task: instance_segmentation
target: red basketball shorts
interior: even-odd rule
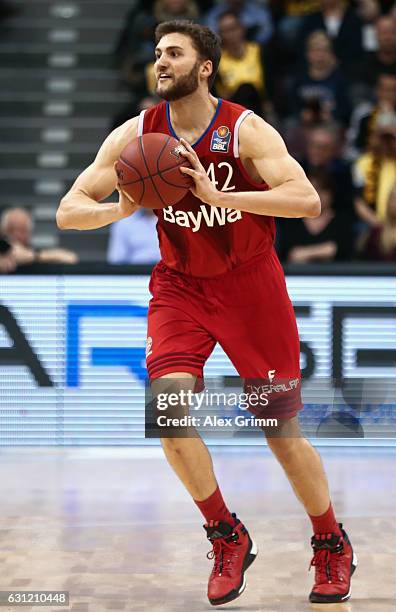
[[[253,391],[264,387],[270,398],[265,414],[269,417],[288,418],[295,416],[302,407],[300,395],[300,350],[298,332],[293,308],[287,292],[283,270],[274,250],[263,257],[248,262],[229,272],[213,278],[198,278],[185,275],[171,269],[161,262],[154,268],[150,282],[151,299],[148,314],[147,369],[151,380],[174,372],[188,372],[202,379],[204,365],[218,342],[239,374],[245,381],[245,391]],[[250,412],[257,413],[252,407]]]

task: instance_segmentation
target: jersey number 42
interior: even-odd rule
[[[219,170],[223,167],[227,169],[228,172],[222,187],[219,189],[222,191],[230,191],[235,189],[235,185],[230,185],[232,178],[233,174],[233,170],[232,166],[227,162],[223,161],[216,165],[218,170]],[[207,174],[213,185],[217,188],[219,182],[216,178],[215,166],[214,162],[211,162],[207,170]]]

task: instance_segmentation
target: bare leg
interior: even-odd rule
[[[195,501],[200,501],[207,499],[217,489],[217,484],[213,469],[212,459],[206,446],[195,430],[195,437],[187,438],[162,438],[161,441],[167,460],[184,485]],[[154,396],[161,388],[161,381],[171,379],[182,379],[186,382],[182,386],[185,390],[189,389],[193,391],[195,383],[195,376],[188,373],[173,373],[167,375],[161,379],[154,380],[152,386]]]
[[[319,454],[301,434],[297,416],[280,425],[275,435],[271,438],[271,432],[266,432],[267,440],[270,448],[282,466],[298,498],[304,506],[308,514],[312,516],[320,516],[328,510],[330,503],[330,498],[327,478]]]

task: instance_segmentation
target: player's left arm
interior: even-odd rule
[[[194,170],[182,169],[193,177],[195,184],[193,191],[200,199],[211,205],[264,215],[290,218],[307,217],[317,217],[320,213],[320,199],[298,162],[290,156],[282,138],[278,132],[258,116],[251,114],[242,122],[239,133],[239,149],[241,157],[250,159],[259,175],[270,187],[269,191],[222,192],[214,188],[210,181],[203,176],[202,167],[192,148],[184,140],[183,143],[189,151],[188,157],[193,166]]]

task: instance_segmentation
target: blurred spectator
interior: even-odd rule
[[[195,0],[156,0],[154,5],[137,12],[135,8],[131,10],[127,17],[126,23],[118,41],[115,52],[118,64],[121,69],[124,79],[138,96],[145,95],[145,76],[144,69],[147,64],[153,60],[155,47],[154,38],[154,31],[157,24],[162,21],[177,19],[186,19],[197,20],[199,16],[199,9]]]
[[[278,123],[279,119],[287,117],[288,111],[287,105],[288,87],[291,73],[291,66],[296,62],[296,58],[300,59],[300,48],[297,43],[300,29],[305,17],[319,10],[321,0],[269,0],[270,5],[275,25],[275,32],[265,50],[266,84],[267,97],[270,99],[277,116],[267,118],[281,131],[281,127]],[[265,116],[268,117],[268,108]]]
[[[396,22],[393,14],[389,16],[384,16],[378,19],[376,25],[378,42],[379,46],[379,51],[377,55],[377,61],[379,65],[385,69],[388,67],[393,74],[396,68],[395,64],[396,60],[396,32],[395,28]]]
[[[308,36],[313,32],[319,30],[324,30],[332,41],[334,51],[341,64],[348,65],[352,62],[358,60],[362,54],[362,22],[352,7],[351,7],[343,0],[321,0],[321,11],[308,16],[305,18],[300,30],[299,37],[300,42],[297,48],[304,48],[305,42]]]
[[[333,206],[334,200],[333,186],[328,176],[322,172],[308,177],[320,196],[321,204],[321,214],[315,218],[291,219],[282,219],[280,225],[280,258],[289,263],[297,263],[301,264],[315,262],[343,261],[351,259],[353,245],[351,239],[351,224],[349,218],[342,213],[336,213]]]
[[[314,128],[310,132],[307,139],[307,152],[306,159],[302,160],[302,164],[305,171],[308,175],[324,174],[328,176],[333,186],[334,197],[333,204],[335,210],[346,214],[353,218],[354,216],[354,188],[351,165],[341,157],[342,145],[340,131],[333,125]]]
[[[1,218],[1,230],[3,235],[12,243],[18,243],[26,247],[30,248],[30,244],[33,227],[33,223],[31,215],[27,210],[20,208],[10,208],[3,211]]]
[[[380,226],[371,228],[371,229],[362,242],[360,249],[360,255],[362,259],[373,261],[391,261],[396,262],[396,185],[392,190],[387,205],[387,210],[385,218],[383,222]]]
[[[68,250],[57,248],[35,251],[32,246],[32,241],[33,223],[31,215],[26,209],[16,207],[5,210],[1,217],[1,231],[3,236],[18,253],[26,255],[27,259],[31,257],[30,261],[26,261],[23,263],[32,263],[33,260],[37,262],[48,263],[63,263],[72,264],[77,263],[78,259],[76,254]]]
[[[356,162],[354,176],[358,197],[355,201],[356,211],[361,220],[371,226],[379,226],[387,216],[387,205],[391,191],[396,183],[396,113],[389,111],[383,111],[376,116],[374,125],[370,137],[368,151],[361,156]]]
[[[296,41],[297,36],[306,16],[319,11],[321,7],[321,0],[271,0],[270,5],[271,5],[272,13],[277,22],[277,31],[282,45],[287,45],[288,49],[292,47]]]
[[[396,19],[389,16],[381,16],[376,23],[376,29],[378,44],[378,50],[374,52],[366,53],[356,65],[352,78],[354,83],[353,88],[353,97],[355,101],[371,99],[372,90],[380,74],[391,74],[396,75]]]
[[[292,84],[290,98],[292,102],[291,112],[295,118],[311,124],[316,124],[334,119],[346,124],[349,117],[349,106],[345,91],[346,85],[343,75],[337,65],[337,61],[332,48],[330,39],[325,32],[318,31],[310,34],[307,40],[307,46],[306,53],[307,65],[298,71]]]
[[[365,62],[364,72],[367,83],[373,86],[380,72],[396,74],[396,20],[392,17],[384,16],[377,19],[376,27],[378,42],[378,52],[367,55]]]
[[[151,209],[141,208],[132,215],[111,225],[110,230],[110,237],[107,258],[108,262],[114,264],[151,264],[160,261],[160,255],[156,228],[157,218]]]
[[[381,7],[378,0],[357,0],[357,13],[362,22],[362,46],[364,51],[369,52],[377,51],[378,47],[378,43],[376,27],[376,22],[381,13]]]
[[[376,90],[376,104],[366,102],[358,106],[353,113],[348,137],[353,155],[359,154],[367,148],[371,133],[375,124],[377,115],[384,111],[396,112],[396,75],[388,74],[380,74],[377,81]]]
[[[263,45],[267,43],[271,37],[273,32],[273,27],[271,13],[265,6],[260,5],[254,0],[222,0],[209,11],[204,18],[204,23],[216,32],[218,32],[218,21],[221,14],[230,11],[236,14],[246,29],[248,39],[253,40]]]
[[[262,104],[264,96],[264,68],[262,54],[259,43],[246,41],[245,29],[235,13],[227,12],[219,16],[218,29],[222,42],[222,54],[215,86],[216,92],[219,96],[245,106],[261,116],[262,112]]]
[[[371,55],[369,59],[371,60],[366,67],[369,75],[374,68],[373,79],[381,72],[391,72],[396,75],[396,19],[393,17],[385,17],[387,16],[378,18],[377,23],[378,51],[375,55]]]

